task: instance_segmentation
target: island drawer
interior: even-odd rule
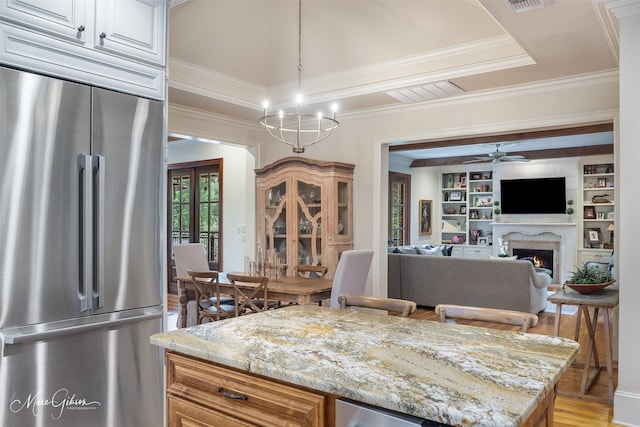
[[[203,416],[212,417],[211,411],[221,412],[220,417],[231,416],[235,419],[255,425],[265,426],[280,425],[319,426],[332,425],[326,423],[330,403],[334,400],[331,396],[260,377],[197,359],[174,353],[167,352],[167,384],[169,420],[176,418],[176,414],[171,412],[171,408],[185,407],[186,403],[175,401],[171,403],[172,397],[177,397],[207,408],[203,410]]]

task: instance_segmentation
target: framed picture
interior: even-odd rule
[[[462,199],[462,192],[458,191],[453,191],[450,193],[449,200],[452,201],[461,201]]]
[[[594,219],[596,218],[595,207],[593,206],[586,206],[584,207],[584,211],[583,218],[586,219]]]
[[[432,200],[419,200],[419,235],[421,236],[432,235]]]
[[[475,210],[471,210],[470,213],[470,218],[473,219],[478,219],[479,217],[479,212]]]
[[[607,187],[607,178],[603,177],[602,178],[598,178],[597,183],[597,187],[601,188],[606,187]]]
[[[492,198],[490,197],[479,197],[476,203],[476,206],[479,207],[490,207],[493,205]]]
[[[470,232],[470,242],[474,243],[478,241],[478,240],[482,235],[482,230],[475,229],[471,229]]]
[[[587,241],[591,246],[592,247],[596,246],[595,247],[599,246],[602,242],[602,234],[600,229],[598,228],[586,228],[584,232],[585,233],[585,237]]]
[[[488,246],[488,237],[478,237],[478,245],[483,246]]]
[[[465,206],[461,206],[460,208],[460,212],[458,212],[462,215],[465,215],[467,212],[467,207]]]

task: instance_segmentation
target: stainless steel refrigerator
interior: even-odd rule
[[[162,329],[162,219],[165,209],[161,206],[164,185],[163,162],[163,103],[2,67],[0,71],[0,426],[80,426],[157,427],[163,424],[163,366],[161,350],[149,344],[149,337]]]

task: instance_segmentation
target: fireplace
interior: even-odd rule
[[[562,283],[568,280],[576,262],[575,258],[576,252],[576,224],[563,222],[547,222],[542,223],[532,222],[527,223],[523,222],[518,223],[512,222],[498,222],[493,224],[493,241],[496,242],[502,239],[507,242],[511,253],[515,249],[546,250],[553,251],[552,276],[552,283],[557,284]],[[498,255],[499,244],[493,244],[494,257]]]
[[[541,268],[549,270],[552,278],[552,283],[560,283],[559,274],[559,242],[552,241],[524,240],[510,240],[509,243],[511,256],[517,255],[519,259],[526,259],[532,262],[535,267]]]
[[[533,263],[535,267],[549,270],[551,276],[553,276],[553,250],[546,250],[528,249],[522,248],[524,249],[513,249],[512,251],[513,255],[515,255],[520,259],[527,260]]]

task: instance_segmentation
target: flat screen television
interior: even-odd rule
[[[553,177],[549,178],[513,179],[500,180],[501,198],[500,208],[502,214],[557,214],[566,212],[566,198],[565,177]]]

